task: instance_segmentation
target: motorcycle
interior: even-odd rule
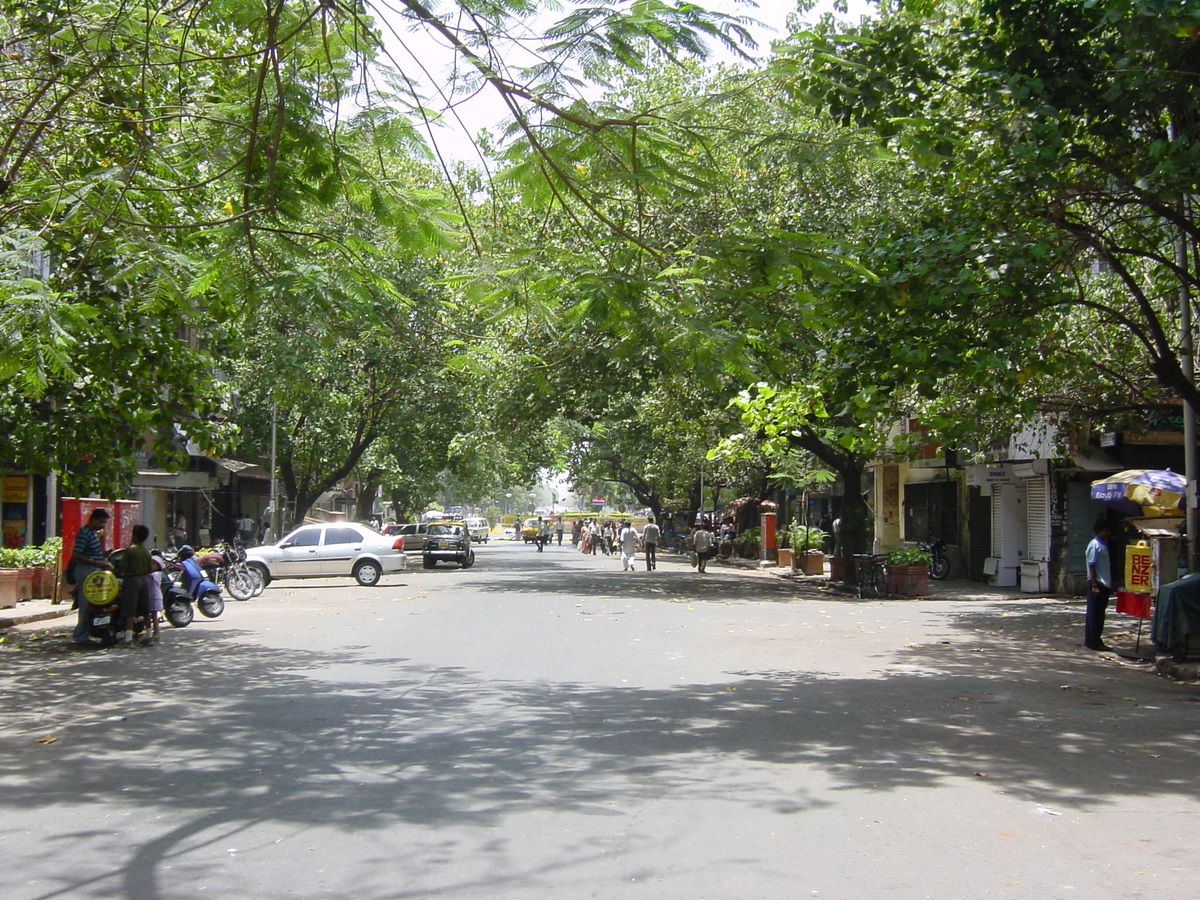
[[[84,610],[88,623],[88,644],[101,648],[111,647],[121,639],[124,629],[124,621],[119,613],[120,580],[109,570],[97,570],[90,573],[79,586],[78,602]]]
[[[941,538],[931,537],[920,543],[920,549],[930,553],[929,576],[936,580],[943,580],[947,578],[951,569],[951,563],[945,551],[945,543]]]
[[[261,594],[265,586],[260,572],[246,564],[246,552],[239,544],[222,543],[213,551],[199,558],[198,562],[210,581],[224,585],[225,590],[236,600],[244,601]]]
[[[183,584],[172,582],[172,595],[181,594],[188,599],[188,607],[194,601],[201,614],[209,618],[215,618],[221,615],[224,610],[224,600],[218,585],[206,577],[191,547],[185,545],[174,560],[170,560],[168,568],[180,571]],[[167,608],[167,594],[164,590],[164,612]],[[168,620],[175,624],[168,614]]]

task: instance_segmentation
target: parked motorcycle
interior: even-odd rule
[[[120,580],[109,570],[97,570],[90,573],[79,587],[79,601],[88,620],[88,643],[98,648],[111,647],[121,639],[124,629],[124,621],[119,614]]]
[[[246,552],[239,544],[222,543],[216,546],[215,550],[199,558],[198,562],[211,582],[224,585],[225,589],[235,600],[244,601],[260,594],[265,587],[260,573],[246,564]]]
[[[943,580],[948,577],[951,569],[951,564],[945,550],[946,544],[941,538],[931,537],[920,543],[920,548],[930,554],[929,576],[936,580]]]

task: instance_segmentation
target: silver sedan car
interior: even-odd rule
[[[247,549],[247,564],[259,570],[268,584],[274,578],[353,577],[363,586],[376,585],[381,577],[408,568],[401,538],[383,535],[367,526],[346,522],[328,522],[300,526],[276,543]]]

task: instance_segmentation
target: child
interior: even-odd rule
[[[154,549],[151,553],[151,571],[149,577],[149,623],[148,627],[149,643],[157,644],[159,640],[160,614],[163,610],[162,579],[161,573],[165,568],[165,561],[160,551]]]
[[[122,579],[120,599],[120,615],[124,618],[125,628],[123,636],[118,646],[122,648],[133,648],[136,618],[148,616],[151,563],[149,553],[143,545],[149,534],[149,529],[140,523],[132,528],[132,542],[124,551],[116,567],[117,573]]]

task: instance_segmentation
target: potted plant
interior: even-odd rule
[[[61,546],[61,537],[52,537],[38,547],[32,548],[33,564],[35,573],[34,584],[34,596],[38,598],[47,598],[53,596],[55,584],[54,578],[58,556]]]
[[[17,601],[30,601],[35,596],[36,562],[38,558],[37,548],[29,546],[22,546],[11,551],[13,564],[18,569],[17,588]]]
[[[929,592],[929,576],[930,554],[915,547],[896,546],[887,551],[888,593],[904,596],[926,596]]]
[[[824,575],[824,554],[822,550],[826,533],[814,526],[808,526],[798,522],[791,522],[788,528],[788,535],[794,558],[794,565],[806,575]]]
[[[0,548],[0,608],[8,608],[16,605],[18,598],[18,582],[19,570],[16,565],[17,561],[14,550],[6,548]]]

